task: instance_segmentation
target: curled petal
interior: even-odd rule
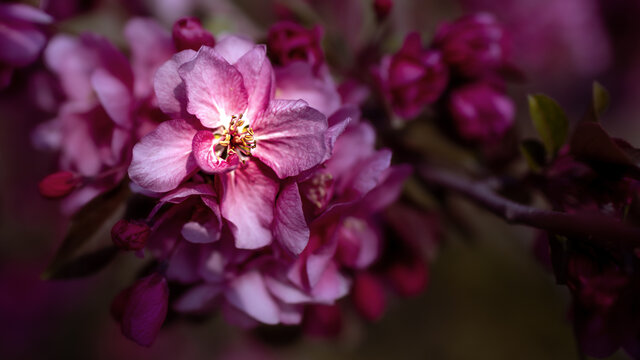
[[[218,143],[213,132],[207,130],[203,130],[197,132],[193,139],[193,152],[195,160],[200,168],[205,172],[213,174],[218,173],[223,173],[231,171],[238,167],[239,163],[239,158],[234,154],[230,155],[226,160],[218,157],[215,152],[215,147]]]
[[[288,182],[281,190],[276,201],[276,209],[274,223],[274,234],[276,238],[282,245],[293,253],[297,255],[301,253],[308,244],[310,232],[303,213],[302,202],[298,188],[297,182]]]

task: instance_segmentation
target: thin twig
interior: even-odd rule
[[[557,211],[545,210],[517,203],[495,193],[487,183],[478,182],[453,172],[428,165],[422,165],[419,169],[419,173],[423,181],[430,185],[444,188],[464,196],[478,205],[511,223],[525,225],[545,230],[560,235],[575,237],[612,249],[625,249],[630,250],[640,247],[640,228],[628,225],[617,219],[608,216],[597,214],[570,214]]]

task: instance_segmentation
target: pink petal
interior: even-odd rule
[[[171,58],[175,51],[169,32],[162,27],[159,23],[152,19],[138,18],[134,18],[129,20],[125,28],[124,33],[131,52],[131,59],[133,71],[135,75],[135,82],[134,87],[136,96],[141,98],[152,95],[154,75],[161,65]]]
[[[321,162],[327,161],[331,156],[336,142],[338,138],[346,129],[349,124],[354,124],[359,120],[360,114],[359,109],[353,105],[345,105],[328,118],[328,128],[325,137],[325,141],[327,149],[325,156]]]
[[[307,102],[309,106],[321,112],[327,116],[331,115],[340,107],[341,99],[334,83],[328,72],[322,76],[315,76],[312,64],[300,61],[292,63],[285,67],[276,69],[277,99],[293,100],[297,100],[301,99]]]
[[[218,41],[217,45],[215,47],[216,52],[222,56],[227,62],[231,64],[235,64],[241,57],[250,51],[256,46],[255,43],[250,40],[238,36],[230,35],[232,36],[227,36]]]
[[[187,98],[185,85],[178,73],[178,68],[183,64],[195,58],[196,52],[192,50],[184,50],[176,54],[169,60],[159,67],[154,76],[154,88],[158,103],[159,108],[165,113],[173,118],[187,118],[191,115],[187,111]]]
[[[406,179],[412,174],[412,167],[409,165],[400,165],[388,168],[382,175],[380,183],[376,187],[367,194],[360,204],[362,211],[366,211],[368,213],[374,213],[382,210],[397,200],[401,193]]]
[[[133,100],[131,90],[117,78],[112,75],[103,69],[98,69],[91,75],[91,83],[96,94],[100,102],[111,119],[117,124],[127,129],[131,127],[133,121],[132,116]]]
[[[299,255],[308,244],[310,232],[304,216],[299,190],[296,182],[289,182],[283,186],[276,201],[276,207],[273,230],[276,239],[286,248],[294,254]]]
[[[198,285],[191,288],[178,299],[173,305],[173,309],[180,312],[187,313],[198,313],[208,311],[214,306],[222,293],[222,286],[215,284],[201,284],[203,285]]]
[[[349,292],[350,282],[339,272],[338,268],[334,262],[330,262],[327,266],[315,285],[312,287],[311,294],[315,301],[323,303],[332,303],[344,296]]]
[[[359,197],[363,196],[379,184],[382,178],[384,171],[388,169],[392,156],[391,151],[387,149],[383,149],[378,151],[368,158],[361,160],[359,164],[356,167],[352,168],[352,176],[346,181],[340,184],[339,193],[349,193],[349,195]]]
[[[13,66],[25,66],[35,61],[46,42],[46,37],[43,32],[33,25],[25,22],[11,22],[2,24],[0,31],[0,61]]]
[[[254,160],[250,160],[245,166],[241,167],[230,173],[219,175],[223,190],[223,194],[220,202],[222,216],[232,223],[232,232],[235,238],[236,247],[242,249],[256,249],[270,244],[272,240],[271,225],[274,215],[274,207],[275,199],[278,189],[278,183],[267,173],[268,169]]]
[[[229,290],[225,294],[227,301],[234,306],[259,321],[268,324],[277,324],[279,321],[279,311],[277,303],[271,296],[268,291],[263,278],[259,272],[255,271],[251,271],[235,278],[229,286]]]
[[[312,301],[311,297],[305,292],[301,289],[285,279],[277,279],[269,276],[265,278],[265,282],[270,292],[278,299],[285,303],[290,304],[296,304],[307,303]]]
[[[303,316],[304,306],[300,305],[285,304],[281,303],[279,304],[280,316],[279,320],[281,324],[288,325],[297,325],[302,322]]]
[[[212,220],[205,223],[200,223],[195,221],[191,221],[183,225],[181,232],[181,235],[188,241],[195,244],[203,244],[212,243],[218,240],[220,236],[220,234],[217,228],[219,224],[215,221]]]
[[[242,75],[249,97],[248,101],[247,118],[252,119],[262,116],[274,94],[274,76],[270,61],[266,56],[266,49],[264,45],[258,45],[241,57],[237,62],[235,66]]]
[[[375,131],[372,126],[364,122],[360,122],[354,127],[349,127],[336,141],[333,148],[333,153],[331,157],[325,164],[327,171],[332,174],[335,179],[340,179],[353,174],[353,168],[363,159],[373,154],[376,136]]]
[[[37,8],[23,4],[0,4],[0,21],[21,21],[42,24],[48,24],[53,22],[53,18],[49,15]]]
[[[205,127],[215,128],[227,123],[233,115],[240,115],[248,106],[248,96],[241,73],[223,58],[212,48],[203,46],[192,61],[186,63],[179,67],[178,71],[185,84],[188,101],[187,110],[198,118]]]
[[[174,189],[198,167],[192,155],[192,140],[197,130],[184,120],[172,120],[161,123],[158,128],[144,137],[133,149],[133,158],[129,170],[129,175],[132,180],[145,189],[157,192],[164,192]]]
[[[207,173],[215,174],[228,172],[238,167],[239,163],[239,159],[237,155],[233,154],[229,156],[226,160],[219,158],[215,153],[214,147],[219,140],[216,140],[213,132],[209,130],[202,130],[197,132],[193,139],[193,152],[195,160],[201,170]]]
[[[139,344],[148,347],[153,343],[166,317],[168,306],[169,291],[166,279],[157,273],[155,273],[136,282],[132,289],[122,316],[121,328],[124,335]]]
[[[325,142],[325,134],[327,127],[327,120],[325,116],[302,101],[273,100],[264,116],[253,121],[252,125],[257,141],[257,146],[253,154],[274,170],[280,179],[295,175],[316,165],[324,158],[327,150]]]

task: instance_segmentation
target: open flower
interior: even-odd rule
[[[266,48],[236,37],[225,38],[214,48],[203,46],[199,51],[185,50],[177,54],[157,71],[155,82],[155,88],[160,108],[175,119],[161,124],[157,129],[142,139],[133,149],[133,159],[129,171],[131,179],[145,189],[157,192],[173,190],[188,177],[199,170],[209,174],[217,174],[221,192],[221,213],[230,223],[239,248],[258,248],[269,244],[272,238],[270,226],[273,219],[273,208],[278,186],[277,179],[293,176],[318,164],[326,156],[327,148],[325,140],[327,121],[325,116],[302,101],[274,100],[274,73],[266,56]]]

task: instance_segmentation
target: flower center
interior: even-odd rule
[[[333,195],[333,184],[334,180],[332,175],[329,173],[321,172],[316,174],[310,179],[301,184],[303,193],[310,202],[319,210],[324,209],[330,201]]]
[[[251,155],[252,149],[256,148],[257,141],[254,137],[254,133],[251,127],[242,119],[243,114],[237,115],[232,115],[228,128],[223,126],[217,129],[213,136],[218,141],[214,148],[216,155],[220,158],[226,160],[231,154],[236,154],[241,161],[246,161]]]

